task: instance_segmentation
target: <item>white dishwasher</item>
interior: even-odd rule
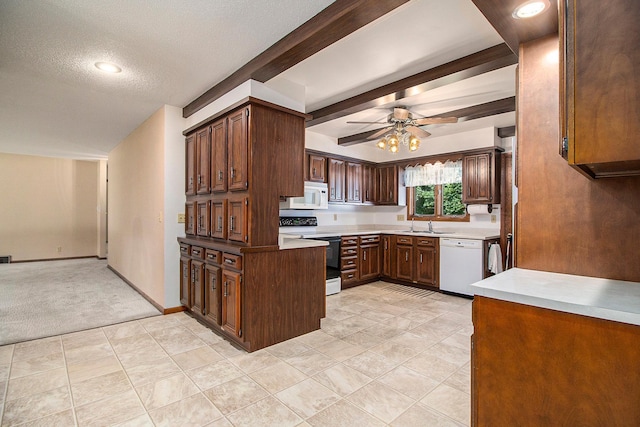
[[[440,238],[440,289],[444,291],[471,296],[473,295],[469,288],[470,285],[483,279],[483,241],[466,239]]]

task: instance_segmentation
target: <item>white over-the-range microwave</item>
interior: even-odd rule
[[[328,188],[326,183],[305,181],[304,186],[304,196],[300,197],[290,197],[285,200],[280,202],[280,209],[306,209],[310,210],[319,209],[328,209]]]

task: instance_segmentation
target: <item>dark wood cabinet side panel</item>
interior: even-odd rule
[[[629,262],[629,254],[637,254],[640,237],[640,229],[637,225],[640,208],[640,177],[613,178],[591,181],[573,169],[557,152],[559,103],[558,96],[558,65],[544,60],[558,48],[558,37],[549,37],[521,45],[519,72],[518,127],[518,148],[517,167],[519,188],[516,239],[516,265],[521,268],[630,281],[640,281],[640,262]]]
[[[320,328],[320,319],[325,316],[325,287],[326,249],[321,247],[245,254],[245,292],[252,297],[244,299],[246,337],[251,336],[251,348],[261,348],[316,330]],[[306,268],[299,268],[302,264]]]
[[[640,385],[637,366],[640,355],[640,327],[477,296],[473,302],[473,374],[474,392],[472,398],[475,418],[472,426],[506,426],[510,425],[529,426],[567,426],[590,425],[625,426],[640,425]]]

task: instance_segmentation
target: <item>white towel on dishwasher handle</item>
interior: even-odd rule
[[[500,245],[496,243],[490,245],[489,249],[488,260],[488,268],[491,273],[496,274],[503,272],[502,261],[502,255]]]

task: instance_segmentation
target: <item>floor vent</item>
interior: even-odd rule
[[[7,264],[11,263],[11,257],[10,255],[8,256],[0,256],[0,264]]]

